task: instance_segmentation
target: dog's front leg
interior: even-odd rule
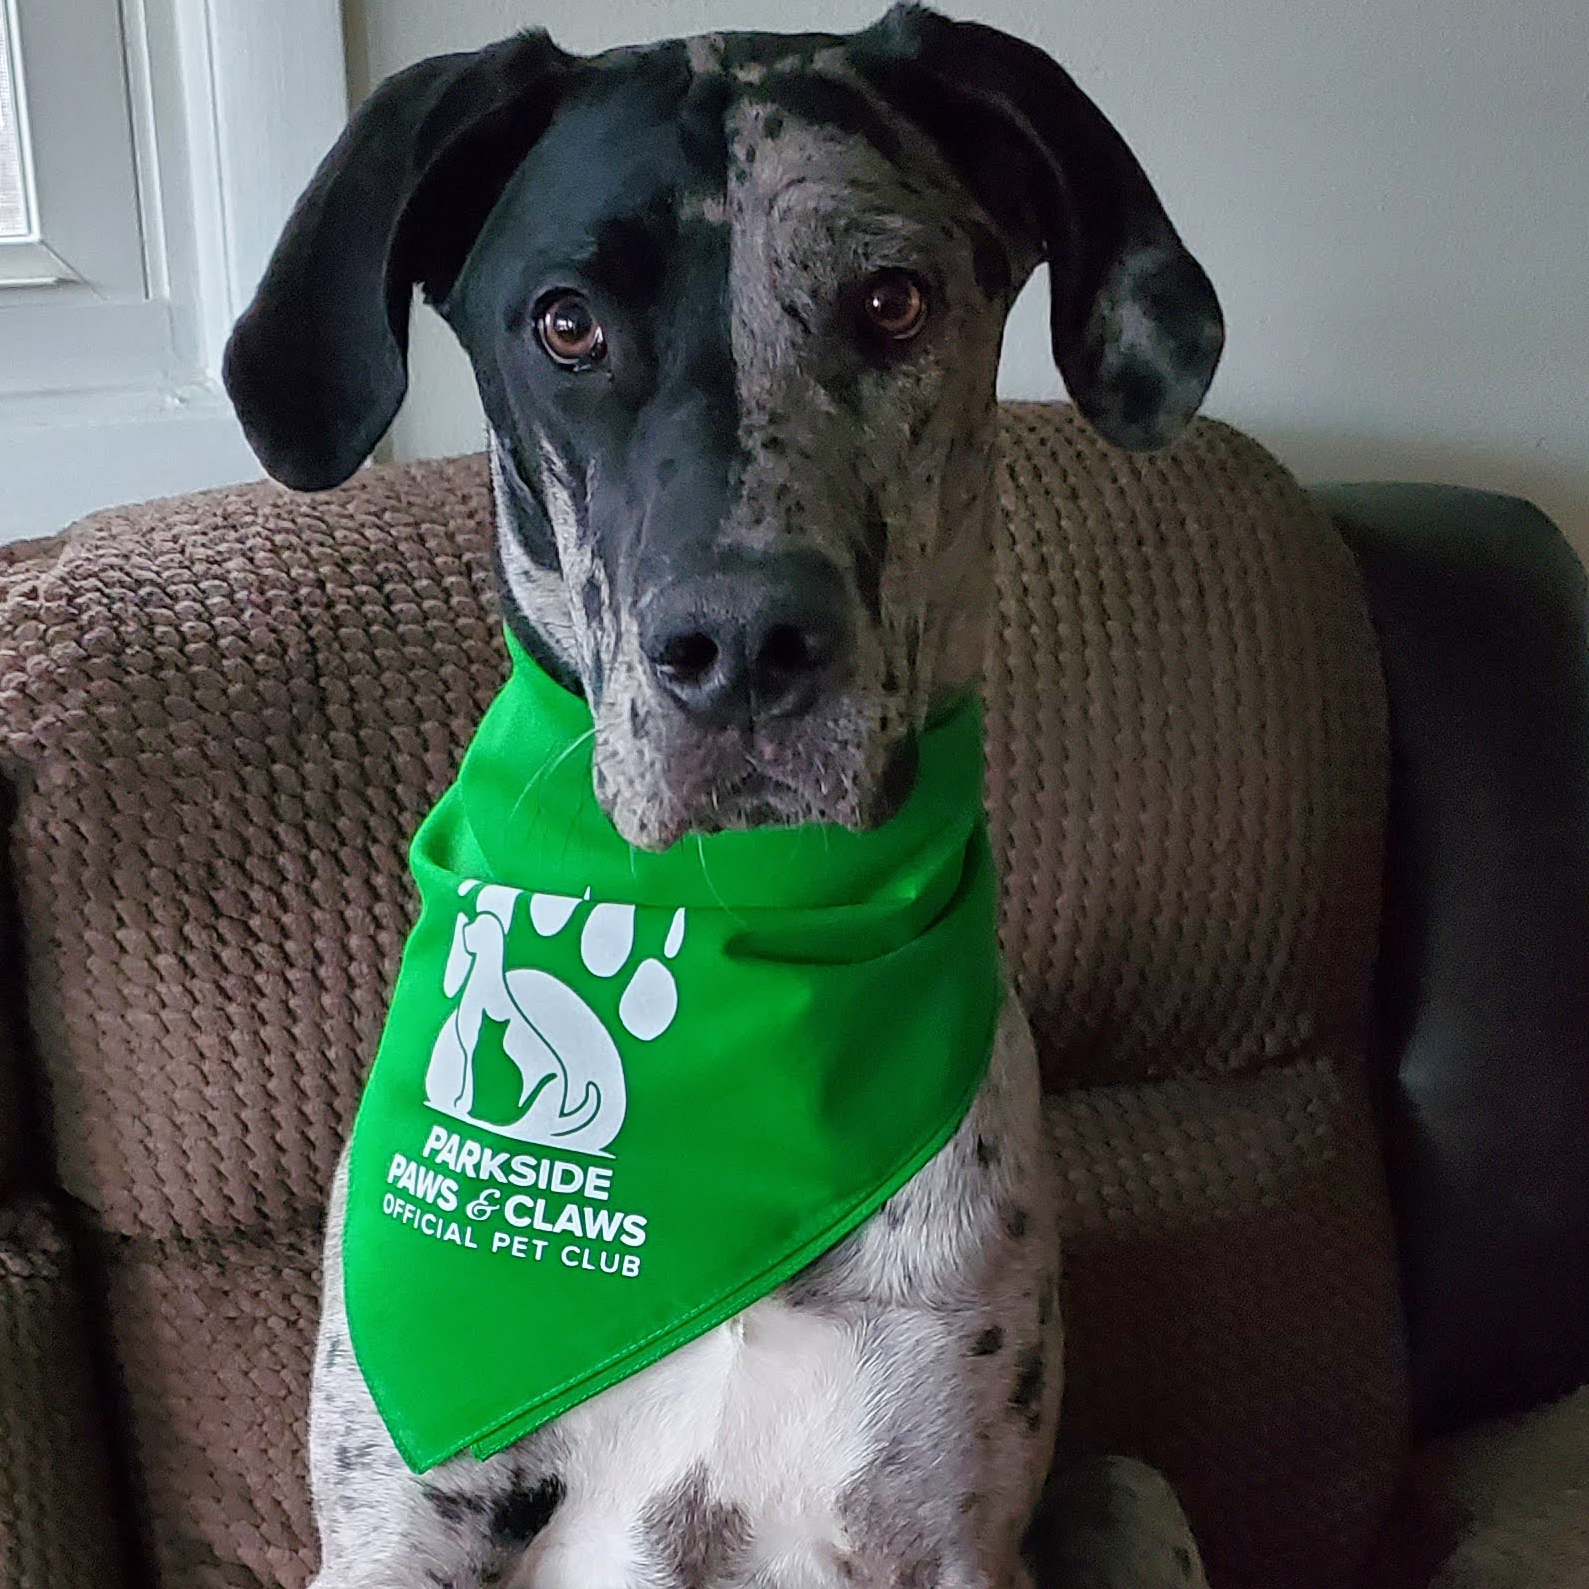
[[[1097,1589],[1208,1589],[1199,1553],[1182,1507],[1165,1477],[1137,1460],[1113,1456],[1080,1459],[1055,1467],[1028,1546],[1041,1582]]]
[[[310,1479],[323,1558],[312,1589],[478,1589],[504,1580],[557,1510],[564,1488],[553,1462],[555,1444],[550,1436],[530,1438],[486,1461],[458,1457],[423,1475],[412,1474],[393,1445],[356,1364],[349,1340],[342,1294],[340,1233],[345,1202],[345,1162],[333,1183],[325,1256],[324,1299],[312,1383],[309,1435]]]

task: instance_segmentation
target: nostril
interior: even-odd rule
[[[698,726],[741,730],[808,711],[824,690],[834,687],[848,666],[851,637],[842,600],[844,585],[837,567],[819,557],[725,555],[721,564],[702,571],[687,570],[642,592],[636,614],[639,646],[658,696],[684,711]]]
[[[698,685],[711,673],[719,658],[719,646],[708,634],[697,631],[672,637],[662,646],[655,659],[656,668],[671,683],[686,686]]]
[[[798,675],[819,671],[825,664],[824,649],[819,640],[791,624],[777,624],[768,630],[757,656],[758,669],[773,675]]]

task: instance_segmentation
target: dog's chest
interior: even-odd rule
[[[758,1559],[828,1551],[839,1534],[838,1499],[877,1455],[879,1438],[869,1415],[863,1331],[842,1319],[790,1304],[775,1294],[570,1413],[557,1424],[568,1498],[516,1582],[538,1589],[591,1580],[592,1564],[605,1560],[615,1583],[643,1581],[647,1569],[675,1569],[681,1560],[754,1551]]]
[[[967,1559],[1002,1551],[1032,1500],[1058,1395],[1057,1318],[1051,1311],[1055,1245],[1029,1045],[1006,1026],[985,1085],[954,1139],[868,1223],[822,1260],[743,1313],[558,1419],[538,1460],[554,1462],[565,1484],[564,1501],[512,1580],[516,1589],[586,1589],[595,1584],[871,1583],[882,1558],[963,1550]],[[916,1519],[931,1545],[891,1537],[901,1517]]]

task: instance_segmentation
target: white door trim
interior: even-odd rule
[[[221,348],[232,323],[251,296],[282,225],[314,169],[340,131],[348,111],[340,4],[333,0],[166,0],[176,11],[190,143],[194,212],[201,220],[199,239],[205,313],[205,368],[218,376]]]

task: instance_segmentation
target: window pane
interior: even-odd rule
[[[30,230],[23,181],[19,126],[11,70],[11,44],[8,14],[4,4],[0,2],[0,239],[28,236]]]

